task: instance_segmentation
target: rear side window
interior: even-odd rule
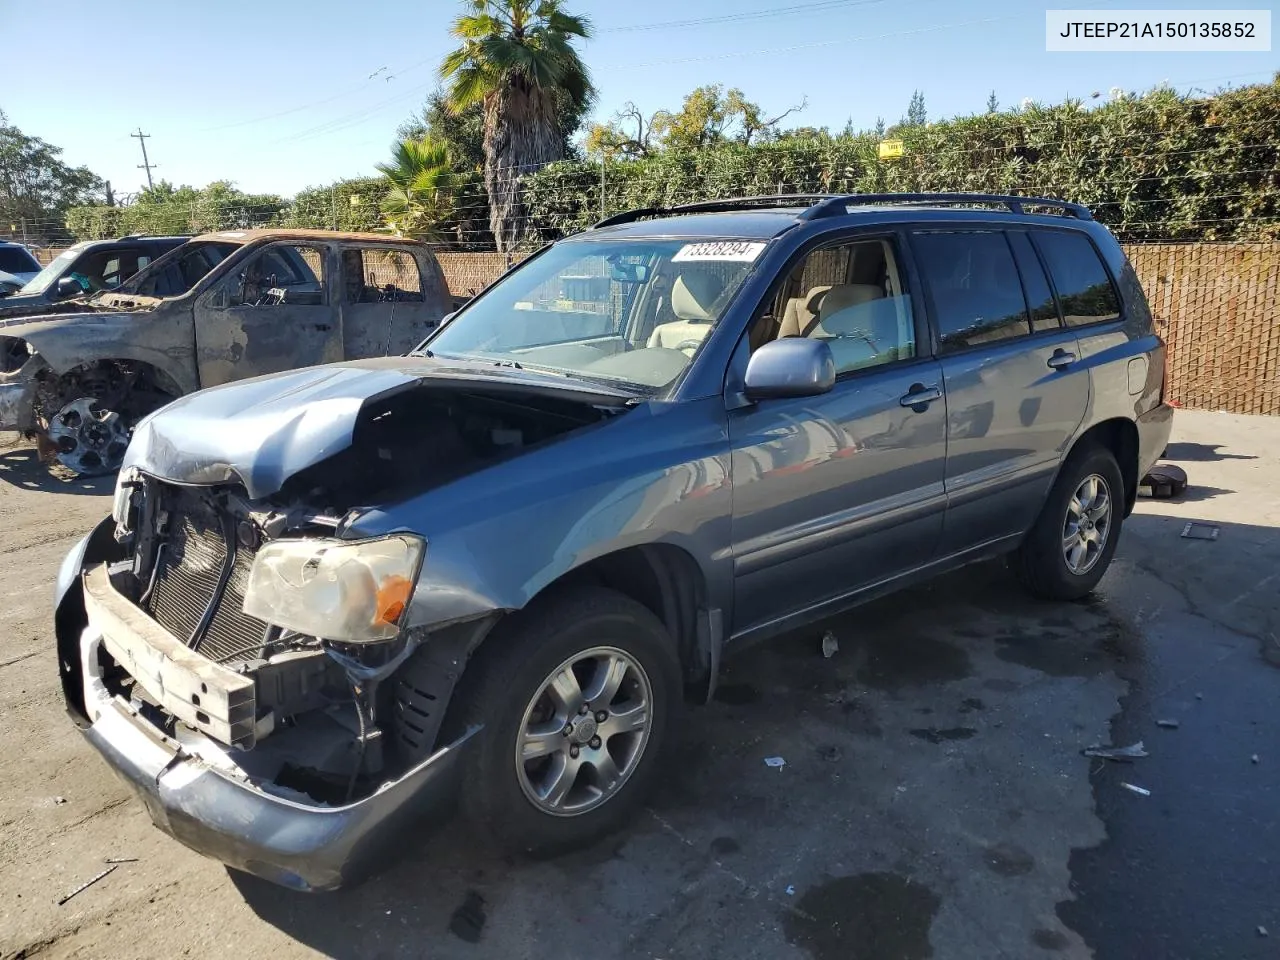
[[[1008,242],[1002,232],[921,232],[913,235],[912,242],[922,275],[929,288],[941,346],[944,352],[1010,339],[1029,334],[1030,327],[1020,279]]]
[[[1044,257],[1058,294],[1064,321],[1068,326],[1078,326],[1117,319],[1120,315],[1120,301],[1093,243],[1084,234],[1068,231],[1035,231],[1035,241]]]
[[[1017,231],[1007,233],[1023,280],[1024,291],[1028,302],[1033,333],[1056,329],[1060,326],[1058,309],[1042,265],[1026,233]]]

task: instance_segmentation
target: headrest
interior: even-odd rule
[[[689,321],[710,321],[714,319],[711,309],[724,287],[723,281],[714,275],[702,273],[678,276],[672,288],[671,299],[672,310],[679,319]]]

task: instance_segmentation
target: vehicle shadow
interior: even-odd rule
[[[1165,461],[1180,462],[1211,462],[1227,460],[1247,460],[1258,459],[1255,455],[1225,453],[1221,452],[1223,445],[1217,444],[1207,444],[1183,441],[1170,443],[1161,459]]]
[[[31,446],[0,447],[0,481],[23,489],[75,495],[95,495],[110,494],[114,485],[114,475],[83,477],[68,473],[61,475],[62,467],[42,462],[35,447]]]

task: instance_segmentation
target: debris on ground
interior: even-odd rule
[[[1128,746],[1122,747],[1111,747],[1095,744],[1085,748],[1081,751],[1084,756],[1093,757],[1117,761],[1127,761],[1139,758],[1149,757],[1142,740]]]
[[[61,805],[67,802],[65,798],[61,796],[55,796],[53,799],[54,805]]]
[[[794,896],[795,892],[795,888],[794,885],[788,885],[785,891],[788,896]]]
[[[774,756],[772,757],[766,757],[764,760],[766,766],[780,769],[785,766],[786,760],[780,756]]]
[[[1195,696],[1197,700],[1203,700],[1204,698],[1202,693],[1196,693]]]
[[[1139,496],[1164,499],[1180,495],[1187,489],[1188,479],[1184,469],[1171,464],[1159,463],[1150,469],[1142,478],[1137,491]]]
[[[818,748],[818,756],[825,761],[834,763],[839,761],[842,757],[842,751],[837,745],[829,745]]]
[[[1257,764],[1260,762],[1258,753],[1251,756],[1251,761],[1253,764]]]
[[[1179,729],[1180,725],[1179,721],[1171,719],[1158,719],[1155,721],[1157,726],[1166,729]]]
[[[823,635],[821,642],[821,647],[824,658],[829,659],[839,650],[838,642],[832,631],[828,630]]]
[[[107,864],[118,864],[138,862],[140,858],[128,857],[107,857],[103,862]]]
[[[1182,538],[1216,541],[1219,535],[1220,529],[1218,525],[1192,521],[1186,524],[1181,534]]]
[[[1131,784],[1127,782],[1123,782],[1119,785],[1125,789],[1143,796],[1151,796],[1151,791],[1142,787]]]
[[[1265,937],[1269,936],[1268,929],[1264,926],[1259,925],[1257,928],[1258,936]]]
[[[56,905],[60,906],[90,887],[106,877],[118,868],[118,864],[113,864],[93,877],[83,883],[68,893],[58,900]]]

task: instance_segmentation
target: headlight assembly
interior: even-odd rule
[[[246,614],[301,634],[346,642],[369,642],[393,639],[398,634],[400,620],[410,601],[425,548],[424,540],[410,535],[397,535],[357,542],[321,538],[271,541],[259,549],[249,576],[243,607]]]

